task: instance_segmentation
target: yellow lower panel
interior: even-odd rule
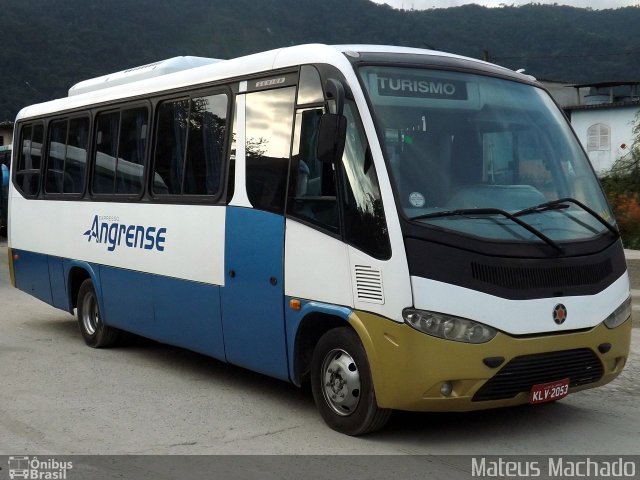
[[[529,393],[522,393],[511,399],[471,402],[472,398],[478,389],[512,359],[517,356],[589,347],[603,362],[604,374],[600,381],[570,389],[570,393],[608,383],[620,373],[626,362],[629,350],[632,324],[631,320],[612,330],[601,324],[589,331],[522,338],[515,338],[500,332],[493,340],[484,344],[475,345],[441,339],[424,334],[404,324],[400,324],[370,313],[355,311],[350,318],[350,322],[361,338],[369,359],[377,400],[380,407],[416,411],[466,411],[516,405],[528,402]],[[499,368],[488,368],[482,361],[488,357],[504,357],[505,361]],[[447,398],[440,393],[441,384],[446,381],[453,382],[453,392]],[[601,354],[597,347],[603,343],[609,343],[613,347],[605,354]]]
[[[8,262],[10,274],[11,285],[15,288],[16,284],[15,280],[15,276],[13,260],[13,253],[11,248],[7,248],[8,256]]]

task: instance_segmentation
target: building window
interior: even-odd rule
[[[610,150],[610,127],[605,124],[598,123],[589,127],[587,133],[587,151],[606,151]]]

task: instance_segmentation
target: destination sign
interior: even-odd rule
[[[378,95],[383,96],[408,97],[459,100],[465,100],[468,98],[467,93],[466,83],[461,81],[437,78],[431,78],[420,76],[378,74]]]

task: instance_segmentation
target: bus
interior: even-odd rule
[[[628,357],[632,329],[629,279],[619,232],[598,180],[569,123],[543,86],[530,76],[481,61],[431,50],[369,45],[330,46],[315,44],[289,47],[229,60],[180,57],[80,82],[63,98],[25,108],[17,115],[9,205],[9,261],[13,286],[53,306],[76,315],[84,341],[94,349],[115,345],[123,331],[184,348],[300,386],[309,384],[320,414],[329,427],[352,436],[380,430],[393,411],[463,411],[552,402],[579,391],[606,384],[620,374]]]

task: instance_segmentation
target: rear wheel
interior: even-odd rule
[[[77,314],[80,330],[87,345],[94,348],[101,348],[113,346],[117,341],[120,334],[119,330],[105,325],[102,320],[99,304],[92,280],[87,279],[81,284],[77,299]]]
[[[355,332],[347,327],[332,329],[321,337],[314,351],[312,361],[311,380],[314,399],[322,417],[331,428],[342,433],[355,436],[372,432],[383,427],[390,417],[391,410],[379,408],[377,404],[369,366],[364,348]]]

